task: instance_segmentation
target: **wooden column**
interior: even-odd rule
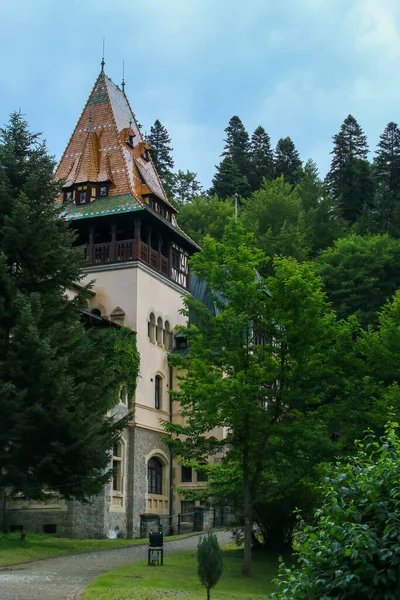
[[[137,259],[140,259],[140,253],[141,231],[141,221],[139,218],[135,218],[134,223],[134,248],[133,257]]]
[[[111,236],[110,257],[110,261],[113,262],[116,260],[116,245],[117,229],[117,225],[115,221],[111,223]]]
[[[151,233],[151,227],[148,227],[147,234],[148,255],[148,263],[151,264],[151,238],[152,240]]]
[[[89,227],[89,243],[87,249],[87,262],[91,265],[94,261],[94,235],[95,231],[94,227]]]
[[[161,235],[159,235],[158,240],[158,271],[161,272],[161,253],[162,243],[162,239]]]

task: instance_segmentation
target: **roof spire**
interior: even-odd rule
[[[123,58],[122,74],[122,83],[121,85],[123,93],[125,93],[125,88],[124,71],[124,60]]]
[[[103,37],[103,50],[102,54],[101,69],[101,73],[104,73],[104,68],[105,62],[104,58],[105,42],[105,37]]]

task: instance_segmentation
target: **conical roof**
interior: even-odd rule
[[[71,220],[142,210],[148,211],[189,241],[195,245],[178,226],[174,214],[176,210],[169,202],[149,153],[149,147],[143,138],[135,117],[125,93],[102,71],[96,81],[60,161],[54,178],[64,180],[63,188],[67,189],[82,183],[107,183],[108,194],[83,205],[77,205],[73,202],[63,203],[63,212],[66,219]],[[164,219],[149,206],[149,195],[155,196],[164,203],[170,214],[170,220]],[[58,202],[64,202],[61,194]]]

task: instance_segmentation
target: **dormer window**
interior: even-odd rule
[[[104,185],[100,186],[99,193],[100,197],[104,197],[107,196],[107,186],[102,186]]]
[[[71,202],[73,197],[72,195],[72,191],[68,191],[64,192],[64,201],[67,202]]]
[[[133,135],[129,135],[128,138],[127,142],[129,146],[133,147],[133,142],[134,144],[133,140],[134,136]]]
[[[87,200],[87,192],[85,191],[80,191],[79,194],[79,203],[82,204],[86,204]]]

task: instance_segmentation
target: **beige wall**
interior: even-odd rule
[[[169,369],[166,350],[163,345],[151,342],[148,336],[148,322],[150,314],[154,313],[156,322],[160,317],[164,325],[168,320],[171,331],[179,324],[185,324],[185,318],[178,313],[182,307],[182,292],[180,288],[153,272],[139,265],[133,267],[121,268],[110,267],[98,269],[87,269],[84,283],[94,280],[93,289],[97,294],[88,300],[90,309],[99,308],[103,316],[108,317],[115,308],[120,307],[126,314],[124,325],[133,329],[137,335],[137,343],[140,354],[140,372],[134,400],[135,422],[140,426],[161,432],[160,419],[169,419]],[[157,374],[162,377],[162,392],[160,409],[155,409],[155,378]]]

